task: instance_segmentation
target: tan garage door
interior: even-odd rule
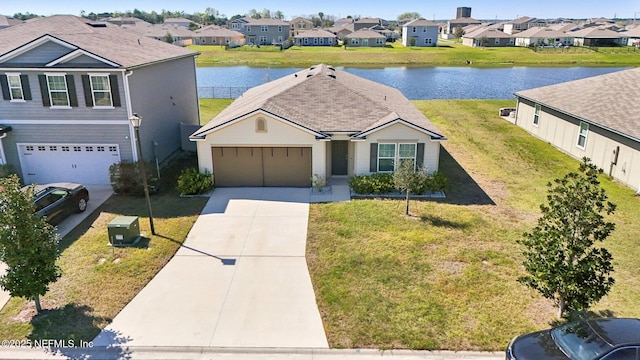
[[[311,148],[305,147],[212,147],[214,179],[216,186],[232,186],[245,187],[249,186],[284,187],[309,187],[311,183]]]

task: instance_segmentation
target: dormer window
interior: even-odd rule
[[[260,117],[261,118],[256,119],[255,128],[257,133],[266,133],[267,131],[267,126],[266,121],[264,118]]]

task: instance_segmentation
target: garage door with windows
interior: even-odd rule
[[[212,147],[214,179],[216,186],[229,187],[263,187],[310,187],[312,163],[310,147]]]
[[[109,173],[109,166],[120,161],[120,154],[118,145],[112,144],[18,144],[21,167],[25,183],[37,183],[41,184],[55,182],[73,182],[85,184],[110,184]]]

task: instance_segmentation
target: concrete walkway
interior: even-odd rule
[[[111,185],[87,185],[90,195],[90,199],[87,204],[87,208],[84,212],[71,215],[60,223],[57,227],[57,232],[60,238],[65,236],[91,214],[111,196],[113,192]],[[1,310],[10,298],[10,294],[2,288],[0,286],[0,308]],[[0,262],[0,276],[4,275],[7,269],[4,263]]]
[[[173,346],[250,348],[329,348],[317,305],[305,257],[310,195],[309,189],[281,188],[217,188],[189,234],[183,246],[163,269],[116,317],[113,322],[94,339],[94,347],[121,344],[128,346]]]

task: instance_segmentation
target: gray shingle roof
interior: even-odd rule
[[[514,37],[521,38],[550,38],[570,37],[574,36],[548,27],[533,27],[521,32],[514,35]]]
[[[336,35],[328,31],[320,29],[311,29],[303,32],[299,34],[294,36],[294,38],[334,38],[337,36]]]
[[[71,15],[55,15],[44,18],[40,18],[0,30],[0,56],[5,54],[46,35],[50,35],[96,55],[118,64],[125,68],[134,67],[175,58],[194,56],[199,53],[193,51],[156,40],[144,37],[136,33],[111,24],[105,24],[101,27],[91,26],[92,21]]]
[[[398,90],[321,64],[295,73],[253,88],[249,90],[213,119],[191,136],[199,137],[229,122],[260,110],[267,112],[317,133],[348,132],[355,134],[373,129],[398,119],[403,120],[431,133],[434,139],[445,139],[441,132]]]
[[[387,38],[383,35],[375,31],[365,28],[352,32],[344,37],[350,39],[354,38],[363,39],[382,38],[386,39]]]
[[[439,25],[434,22],[421,18],[420,19],[416,19],[409,22],[403,25],[404,27],[415,26],[437,26]]]
[[[640,107],[637,102],[640,97],[640,67],[597,76],[518,92],[516,96],[528,99],[559,111],[625,135],[640,141]]]
[[[463,38],[469,38],[478,39],[483,37],[490,38],[512,38],[513,36],[505,33],[497,29],[490,28],[481,28],[467,34],[463,34]]]
[[[577,38],[619,38],[625,36],[614,31],[607,29],[596,27],[590,27],[569,33],[573,36]]]

